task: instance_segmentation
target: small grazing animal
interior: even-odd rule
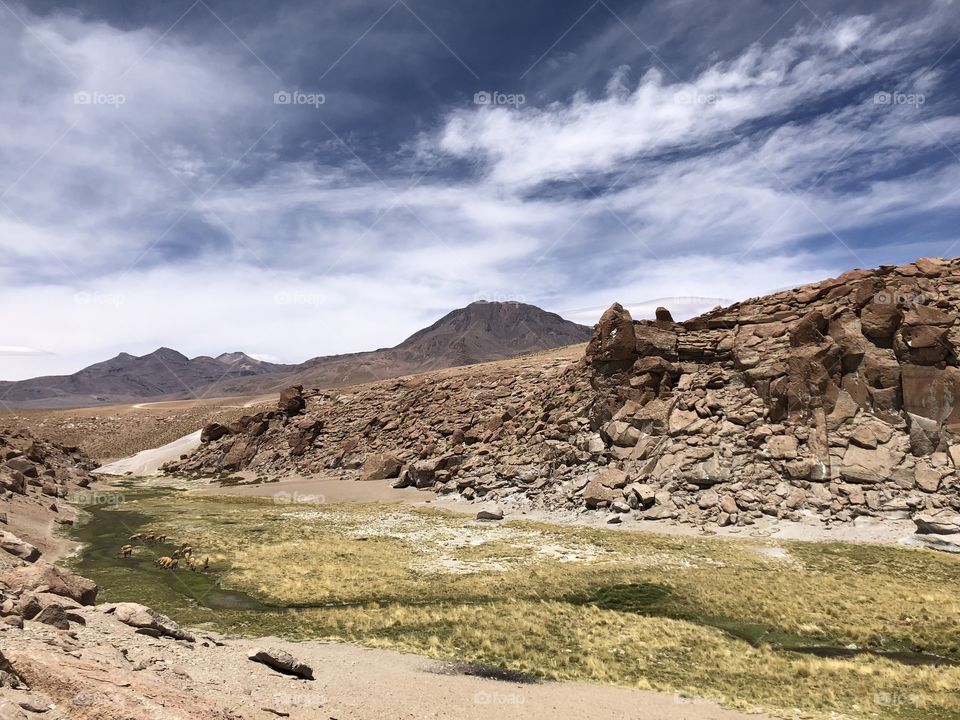
[[[178,560],[167,556],[163,556],[155,560],[155,564],[162,568],[167,569],[173,570],[177,569],[178,565]]]
[[[118,556],[122,558],[126,558],[132,556],[133,550],[133,546],[129,544],[125,544],[127,545],[122,546],[118,554]]]

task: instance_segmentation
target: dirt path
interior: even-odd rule
[[[461,667],[419,656],[340,643],[307,642],[293,643],[274,638],[231,640],[199,632],[196,644],[143,636],[104,612],[104,607],[76,609],[87,625],[75,625],[76,638],[66,637],[49,626],[29,621],[22,631],[0,629],[5,655],[31,678],[32,695],[0,690],[0,702],[28,699],[45,704],[51,700],[60,706],[43,717],[77,720],[129,717],[171,720],[227,717],[223,709],[248,720],[289,717],[293,720],[490,720],[494,719],[537,720],[633,720],[744,720],[768,717],[727,710],[710,702],[664,693],[571,682],[529,684],[465,675]],[[296,680],[247,659],[249,650],[263,647],[285,651],[314,668],[314,681]]]

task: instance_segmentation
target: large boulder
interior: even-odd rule
[[[636,340],[636,354],[641,357],[654,356],[663,358],[669,361],[678,361],[678,334],[672,330],[664,328],[652,323],[642,323],[634,327],[634,333]]]
[[[143,630],[153,631],[147,634],[155,634],[194,642],[194,636],[190,633],[181,629],[177,624],[168,617],[146,606],[136,603],[118,603],[111,608],[107,608],[108,613],[111,609],[115,617],[122,622],[130,626]]]
[[[41,553],[35,546],[21,539],[12,533],[5,531],[0,531],[0,549],[5,551],[27,562],[34,562],[40,557]]]
[[[278,404],[278,410],[285,413],[289,416],[295,416],[302,412],[306,406],[306,401],[303,395],[303,385],[296,385],[288,388],[282,391]]]
[[[69,598],[83,605],[91,605],[95,603],[98,589],[96,583],[86,578],[70,573],[44,561],[39,561],[34,564],[14,569],[0,575],[0,581],[17,592],[29,592],[46,585],[46,592]]]
[[[384,453],[369,456],[364,463],[360,472],[360,480],[366,481],[371,480],[380,480],[396,478],[399,476],[402,466],[401,462],[393,453]]]
[[[847,448],[843,457],[840,473],[841,477],[848,482],[866,484],[881,483],[890,479],[895,463],[890,451],[882,446],[870,449],[851,444]]]
[[[864,307],[860,316],[861,325],[863,334],[876,344],[882,347],[890,347],[894,335],[899,327],[902,316],[901,312],[895,304],[887,302],[871,302]]]
[[[941,511],[937,513],[926,513],[918,514],[913,517],[913,521],[917,528],[917,532],[921,534],[926,534],[949,535],[960,534],[960,514],[948,511]]]
[[[231,433],[231,431],[228,427],[218,423],[210,423],[203,428],[201,432],[201,443],[213,442]]]
[[[628,478],[623,471],[613,468],[605,468],[592,477],[579,493],[587,508],[594,508],[623,499],[624,495],[622,488],[626,486]]]
[[[0,487],[17,494],[26,494],[27,488],[27,479],[23,474],[17,471],[4,468],[0,468]]]
[[[70,625],[66,610],[61,604],[51,603],[44,607],[33,619],[37,622],[47,624],[62,630],[70,630]]]
[[[949,430],[956,432],[960,431],[960,402],[956,402],[960,394],[960,369],[951,366],[941,369],[936,367],[910,364],[905,364],[901,367],[902,379],[903,410],[911,414],[945,424]]]
[[[604,372],[614,372],[628,369],[637,358],[636,339],[633,320],[629,312],[618,303],[614,303],[602,316],[586,349],[586,358],[596,368]]]
[[[278,671],[308,680],[314,680],[312,668],[285,651],[271,648],[254,648],[247,654],[250,660],[264,664]]]

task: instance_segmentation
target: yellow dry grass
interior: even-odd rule
[[[915,666],[872,655],[836,659],[785,651],[776,647],[819,643],[890,650],[921,650],[960,659],[960,558],[890,546],[672,537],[521,522],[483,524],[461,516],[390,505],[312,506],[276,505],[262,499],[169,496],[137,503],[158,530],[187,540],[227,568],[221,583],[293,610],[260,613],[255,622],[243,613],[216,618],[221,628],[249,632],[274,632],[297,638],[335,638],[451,659],[485,663],[556,679],[575,679],[688,693],[744,708],[760,708],[786,715],[898,718],[960,718],[960,666]]]

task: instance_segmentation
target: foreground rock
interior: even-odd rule
[[[314,679],[313,670],[310,666],[298,660],[285,651],[274,649],[254,648],[247,654],[250,660],[261,663],[281,672],[310,680]]]
[[[14,534],[4,531],[0,531],[0,548],[18,558],[27,562],[33,562],[39,558],[41,554],[39,550],[34,546],[22,540]]]
[[[934,514],[918,514],[913,519],[919,534],[952,535],[960,534],[960,514],[949,512],[941,512]]]
[[[68,598],[81,605],[91,605],[95,603],[98,590],[96,583],[84,577],[71,573],[44,561],[40,561],[32,565],[18,568],[0,574],[0,582],[18,593],[42,590],[46,592]]]
[[[135,603],[120,603],[105,608],[105,612],[112,612],[121,622],[158,637],[165,636],[190,642],[196,641],[194,635],[181,629],[175,622],[165,615],[159,613],[146,606]]]
[[[251,469],[262,477],[339,472],[346,476],[380,477],[383,457],[395,458],[402,466],[393,485],[459,495],[465,500],[553,510],[589,510],[636,519],[670,519],[693,525],[748,526],[765,519],[797,520],[812,516],[827,522],[851,522],[859,517],[896,518],[960,512],[957,466],[960,462],[960,260],[921,259],[909,265],[852,271],[832,279],[721,308],[677,324],[666,308],[658,310],[656,320],[637,321],[618,303],[605,312],[583,357],[574,363],[548,358],[479,366],[460,372],[406,378],[333,392],[303,391],[305,405],[295,419],[284,409],[250,418],[247,429],[210,443],[167,470],[190,476],[214,475],[238,469]]]

